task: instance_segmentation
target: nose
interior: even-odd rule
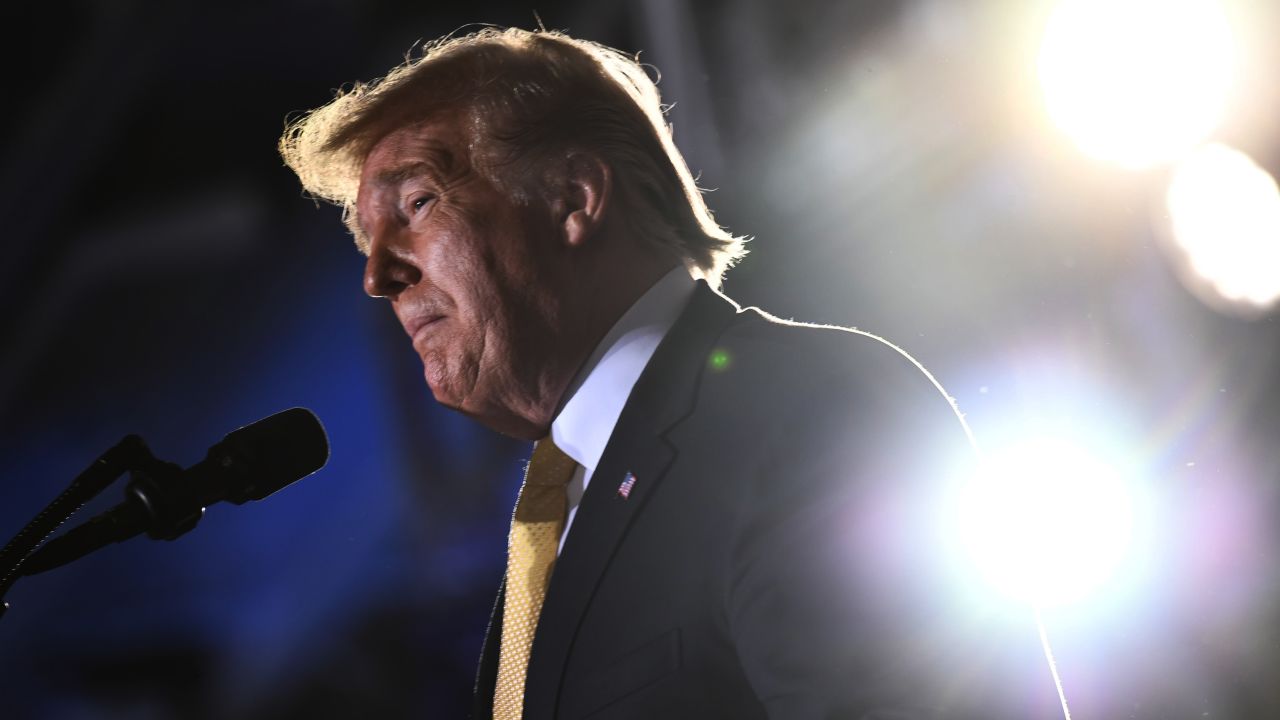
[[[409,251],[383,238],[374,236],[370,241],[370,250],[363,277],[364,291],[371,297],[383,297],[394,299],[402,292],[421,281],[422,275]]]

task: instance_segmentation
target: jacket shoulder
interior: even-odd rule
[[[707,361],[706,376],[711,390],[720,385],[749,385],[753,396],[777,406],[796,402],[810,404],[827,399],[857,399],[864,407],[918,405],[944,410],[960,418],[953,401],[933,375],[902,347],[877,334],[854,328],[783,320],[752,306],[742,309],[713,344]]]

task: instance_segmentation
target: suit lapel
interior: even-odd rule
[[[472,707],[469,717],[473,720],[479,720],[492,717],[500,650],[500,645],[505,595],[505,571],[504,578],[500,585],[485,636],[478,665],[477,674],[473,689]]]
[[[677,454],[663,434],[691,412],[698,380],[714,341],[735,315],[738,307],[700,281],[690,304],[661,343],[632,390],[585,493],[553,575],[538,624],[526,684],[526,720],[553,716],[557,707],[562,675],[586,609],[611,559],[635,517],[641,512]],[[633,478],[623,497],[618,488]]]

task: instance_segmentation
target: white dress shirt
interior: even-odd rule
[[[668,272],[648,290],[623,314],[598,345],[569,386],[567,400],[551,424],[551,436],[555,444],[581,466],[570,481],[567,489],[569,506],[565,529],[559,542],[562,550],[585,490],[599,462],[633,387],[663,338],[674,324],[692,296],[696,284],[684,267],[680,266]]]

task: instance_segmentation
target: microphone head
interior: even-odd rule
[[[323,467],[329,458],[329,443],[323,426],[315,414],[306,408],[296,407],[278,413],[231,432],[210,449],[208,460],[231,480],[225,486],[227,494],[225,499],[236,504],[261,499]]]

